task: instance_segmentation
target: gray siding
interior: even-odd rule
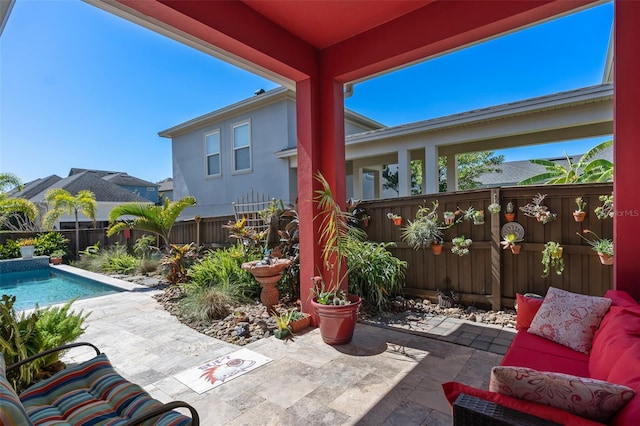
[[[174,199],[179,199],[187,195],[195,196],[198,206],[185,210],[184,217],[191,217],[197,214],[205,217],[232,214],[233,210],[231,203],[251,191],[267,194],[274,198],[280,198],[286,203],[292,203],[289,187],[289,166],[287,160],[278,159],[274,154],[278,151],[289,147],[291,134],[295,137],[295,105],[291,106],[292,102],[281,101],[250,112],[238,115],[173,138],[172,143],[174,190]],[[232,126],[250,119],[251,139],[252,171],[248,172],[233,173],[232,161],[233,150],[231,136]],[[205,169],[204,134],[217,130],[220,130],[221,177],[206,177]],[[290,110],[294,110],[292,124]]]

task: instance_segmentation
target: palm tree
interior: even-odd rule
[[[112,209],[109,215],[110,226],[107,232],[107,236],[111,236],[126,229],[134,229],[151,232],[161,237],[166,247],[170,246],[169,236],[176,219],[186,207],[193,206],[196,204],[196,199],[192,196],[188,196],[173,202],[165,198],[163,205],[159,205],[136,203],[129,203],[118,206]],[[132,216],[134,219],[116,222],[123,216]]]
[[[531,177],[520,182],[519,185],[527,185],[539,183],[552,184],[586,183],[589,182],[604,182],[613,180],[613,163],[604,159],[591,160],[596,154],[613,145],[613,140],[609,140],[598,144],[587,152],[575,164],[567,155],[567,165],[566,167],[548,160],[530,160],[531,163],[545,166],[546,172]]]
[[[43,226],[46,228],[52,228],[54,223],[61,217],[66,214],[70,215],[75,217],[75,231],[76,257],[79,252],[79,225],[78,214],[79,212],[92,220],[95,225],[97,209],[97,205],[94,193],[88,190],[81,190],[75,196],[61,188],[54,188],[47,192],[45,198],[48,205],[51,205],[51,209],[45,215],[43,219]]]
[[[9,198],[6,193],[9,189],[22,189],[22,183],[17,175],[10,173],[0,173],[0,228],[25,231],[36,229],[34,222],[39,212],[37,206],[32,202],[23,198]]]

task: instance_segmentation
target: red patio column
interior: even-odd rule
[[[614,289],[628,291],[635,299],[640,299],[640,264],[635,248],[640,231],[640,172],[638,165],[640,154],[640,81],[640,9],[640,1],[616,0],[614,4],[614,40],[615,44],[614,57],[615,62],[614,73],[614,203],[615,210],[614,225],[615,256],[614,273]]]
[[[346,171],[344,137],[344,100],[342,84],[328,78],[323,80],[312,78],[297,82],[296,91],[298,176],[298,212],[300,223],[300,287],[303,312],[311,313],[311,290],[313,286],[311,278],[319,273],[319,268],[323,268],[321,257],[322,248],[319,242],[319,224],[313,220],[317,213],[313,200],[315,191],[320,186],[314,177],[317,171],[321,172],[331,187],[335,197],[345,208],[346,200]],[[343,284],[346,288],[346,279]]]

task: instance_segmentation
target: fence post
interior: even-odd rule
[[[501,250],[500,243],[501,239],[500,230],[500,213],[495,214],[491,212],[491,220],[490,224],[491,228],[491,285],[492,290],[491,295],[492,310],[497,311],[501,309],[501,297],[502,293],[501,272]],[[496,188],[491,190],[491,203],[501,203],[500,196],[500,190]]]

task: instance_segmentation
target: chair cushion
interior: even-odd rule
[[[0,425],[7,426],[33,426],[18,396],[6,377],[5,363],[4,357],[0,351]]]
[[[613,366],[618,360],[621,354],[638,341],[638,330],[640,330],[640,305],[634,308],[617,306],[612,306],[594,336],[592,349],[589,360],[589,376],[601,380],[606,380]]]
[[[539,371],[533,369],[518,367],[494,367],[491,372],[489,390],[509,396],[555,407],[584,417],[602,422],[606,422],[634,397],[635,391],[629,387],[599,380],[559,373]]]
[[[161,403],[153,399],[139,386],[129,382],[116,373],[106,355],[102,354],[86,362],[68,368],[43,381],[31,386],[19,396],[34,425],[48,424],[48,422],[61,422],[73,425],[87,424],[96,425],[119,425],[139,414],[161,406]],[[171,412],[143,424],[167,426],[189,425],[191,421],[189,417],[184,416],[176,412]]]
[[[507,366],[520,366],[527,367],[542,371],[552,371],[586,377],[589,376],[589,368],[590,357],[582,353],[573,350],[565,346],[556,343],[544,338],[528,333],[526,329],[518,331],[500,365]]]
[[[611,304],[611,299],[573,293],[552,287],[550,287],[544,300],[532,322],[528,332],[548,339],[585,354],[589,354],[592,344],[594,334]]]
[[[578,426],[595,426],[603,424],[576,415],[560,409],[533,402],[515,398],[486,390],[479,389],[456,382],[448,382],[441,385],[448,401],[452,405],[459,395],[462,393],[483,399],[497,404],[501,406],[516,410],[565,425]]]
[[[607,381],[624,385],[636,390],[636,396],[628,403],[618,413],[612,420],[611,424],[614,426],[620,426],[637,424],[640,417],[640,386],[640,341],[638,341],[619,354],[619,357],[612,367],[610,373],[607,378]]]

